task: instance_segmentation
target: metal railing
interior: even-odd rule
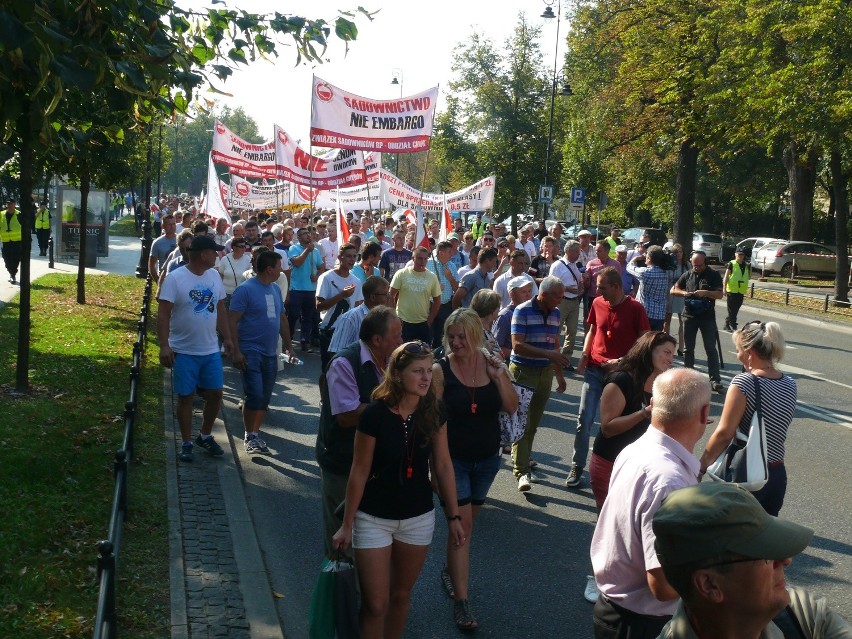
[[[117,569],[123,525],[128,516],[127,489],[129,463],[132,459],[134,430],[136,422],[141,375],[147,336],[152,288],[152,279],[149,273],[146,279],[143,300],[137,325],[137,338],[133,345],[133,353],[130,371],[129,398],[125,404],[124,417],[124,433],[121,450],[116,451],[113,464],[115,482],[114,497],[108,529],[108,538],[98,543],[97,576],[99,587],[99,594],[93,634],[94,639],[114,639],[117,633],[116,596]]]
[[[783,296],[785,305],[810,310],[818,310],[819,306],[816,302],[820,304],[822,313],[847,315],[850,308],[850,301],[838,300],[831,294],[813,293],[804,293],[793,291],[788,287],[780,288],[758,287],[758,293],[764,293],[770,296]],[[753,280],[750,284],[750,297],[755,299],[755,283]],[[803,303],[796,303],[796,299],[809,300],[816,303],[807,304]],[[762,299],[759,294],[758,299]]]

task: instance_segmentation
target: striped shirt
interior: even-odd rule
[[[668,296],[672,285],[671,272],[656,266],[640,267],[630,262],[627,266],[628,271],[641,281],[636,299],[645,307],[649,319],[665,319]],[[625,293],[630,292],[625,289]]]
[[[526,344],[548,350],[554,350],[559,338],[560,324],[560,314],[557,307],[546,314],[541,308],[537,297],[519,305],[512,314],[511,335],[524,335]],[[550,366],[551,362],[548,358],[525,357],[517,355],[513,350],[509,360],[518,365],[540,368]]]
[[[767,441],[768,461],[773,462],[783,461],[785,453],[785,442],[788,428],[793,418],[797,400],[797,389],[796,382],[786,374],[778,379],[760,377],[761,404]],[[757,377],[750,373],[741,373],[734,377],[732,383],[746,396],[747,404],[738,428],[744,435],[748,433],[755,407],[755,395],[754,384]]]
[[[438,278],[441,289],[441,303],[445,304],[451,301],[454,292],[451,284],[444,272],[444,266],[437,259],[429,258],[427,262],[427,269],[435,274]],[[455,264],[451,260],[447,262],[446,266],[450,271],[454,279],[458,282],[458,272]]]
[[[337,353],[347,346],[358,341],[360,328],[363,319],[370,310],[366,304],[360,304],[342,314],[335,322],[335,329],[328,349],[330,353]]]

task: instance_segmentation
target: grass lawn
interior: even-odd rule
[[[107,536],[114,486],[111,461],[123,438],[123,409],[129,393],[129,368],[144,282],[130,277],[87,275],[87,305],[77,305],[75,276],[54,274],[41,278],[32,286],[31,393],[23,397],[13,396],[19,309],[15,300],[0,312],[0,439],[0,637],[54,638],[91,636],[97,603],[96,543]],[[129,518],[125,523],[119,559],[118,608],[122,635],[145,639],[169,635],[168,530],[165,488],[165,466],[161,401],[162,375],[157,359],[155,319],[149,320],[150,343],[142,377],[139,417],[129,478]]]
[[[135,215],[126,215],[110,226],[109,231],[110,235],[133,237],[141,237],[141,231],[137,231],[135,224]]]

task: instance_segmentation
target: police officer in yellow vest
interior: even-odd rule
[[[20,220],[21,212],[16,207],[16,202],[14,198],[9,198],[6,211],[0,218],[0,242],[2,242],[2,256],[7,270],[10,276],[8,280],[10,284],[17,284],[16,278],[22,255],[22,229]]]
[[[611,235],[605,238],[604,238],[609,245],[609,257],[614,260],[617,256],[616,247],[621,243],[619,237],[618,238],[619,229],[613,226],[611,230]]]
[[[723,330],[734,332],[737,328],[737,315],[743,303],[744,296],[748,289],[748,283],[750,276],[750,266],[746,261],[746,256],[743,248],[739,247],[736,250],[735,259],[727,264],[723,282],[723,289],[727,298],[727,309],[728,313]]]
[[[482,214],[477,212],[475,222],[471,223],[470,231],[474,238],[475,242],[479,240],[482,236],[486,228],[486,224],[482,220]]]
[[[34,225],[39,247],[39,255],[44,257],[47,253],[48,243],[51,233],[51,221],[52,217],[47,208],[46,202],[41,202],[36,213]]]

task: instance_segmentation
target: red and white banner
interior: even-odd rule
[[[438,93],[438,86],[415,95],[389,100],[375,100],[352,94],[332,85],[314,75],[312,91],[312,108],[310,137],[312,145],[341,149],[403,153],[421,152],[429,148]]]
[[[279,178],[291,182],[320,189],[328,189],[363,184],[366,179],[363,153],[355,150],[333,149],[319,156],[315,156],[301,148],[293,138],[277,124],[274,128],[275,156],[275,167]]]
[[[473,211],[493,208],[494,195],[496,176],[490,176],[481,180],[462,189],[445,195],[438,193],[423,193],[421,198],[419,190],[407,184],[388,171],[382,170],[382,199],[393,208],[413,208],[418,205],[422,206],[425,213],[432,215],[437,218],[444,209],[444,198],[446,198],[446,208],[451,211]]]
[[[220,180],[216,172],[212,155],[209,156],[208,169],[207,196],[204,201],[205,213],[216,219],[223,217],[230,220],[227,204],[229,196],[229,187]]]
[[[339,188],[337,191],[337,198],[338,204],[335,216],[335,221],[339,246],[348,243],[350,238],[350,229],[345,217],[344,209],[340,205],[340,199]]]
[[[442,211],[440,217],[440,221],[439,240],[446,240],[452,228],[451,214],[448,206],[446,194],[443,194],[443,202]]]
[[[261,144],[253,144],[244,140],[232,132],[222,123],[217,118],[214,123],[212,157],[214,162],[226,165],[232,173],[245,177],[262,178],[275,178],[275,145],[274,141]]]
[[[254,184],[238,176],[231,176],[231,207],[240,209],[257,210],[274,209],[280,206],[284,206],[290,203],[290,184],[286,182],[279,182],[275,184]]]
[[[428,237],[426,233],[425,220],[423,213],[423,209],[421,206],[417,206],[415,210],[416,216],[416,231],[414,245],[416,247],[422,246],[429,250],[430,247]]]

